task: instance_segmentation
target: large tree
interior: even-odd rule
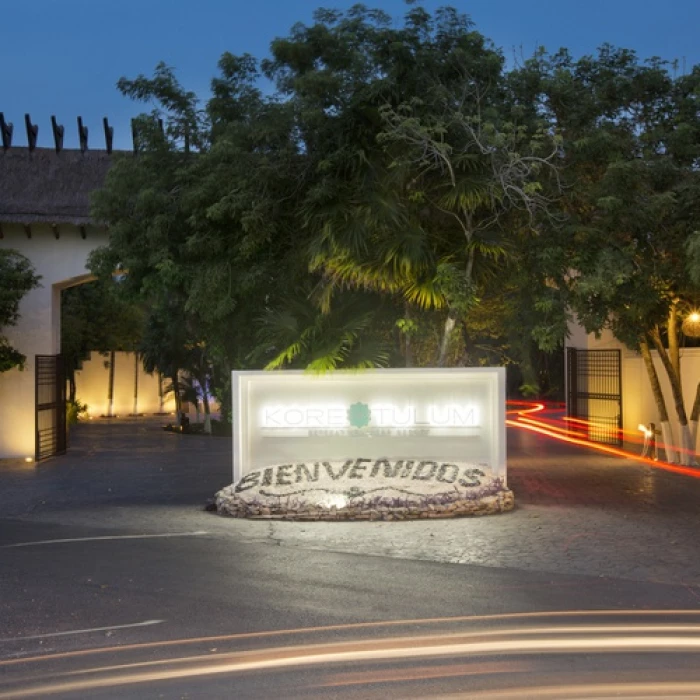
[[[551,56],[541,51],[513,77],[522,100],[537,104],[563,138],[562,158],[566,183],[566,226],[546,229],[537,253],[539,268],[548,271],[548,282],[562,293],[562,298],[589,332],[609,328],[617,338],[643,356],[657,405],[669,459],[676,459],[665,400],[650,350],[656,349],[668,378],[680,428],[681,460],[687,462],[694,451],[682,392],[679,344],[680,318],[696,300],[698,291],[687,273],[686,245],[696,229],[700,188],[700,112],[696,109],[700,93],[700,69],[685,75],[674,75],[673,67],[657,59],[641,63],[633,52],[604,45],[597,55],[574,60],[565,50]]]
[[[359,5],[346,12],[318,10],[311,25],[295,25],[289,36],[272,41],[271,58],[263,62],[262,73],[275,84],[278,93],[266,98],[256,86],[262,75],[253,57],[223,55],[209,102],[203,103],[180,85],[171,70],[160,64],[152,76],[121,80],[118,87],[129,97],[156,105],[139,120],[138,154],[118,160],[96,201],[95,214],[111,223],[111,246],[94,257],[93,268],[105,275],[119,263],[130,272],[124,291],[177,305],[197,347],[204,340],[218,376],[227,376],[233,367],[301,365],[317,369],[394,364],[453,364],[480,361],[478,306],[482,298],[496,299],[502,276],[517,269],[516,247],[533,234],[552,176],[556,142],[535,110],[522,109],[509,89],[502,55],[454,8],[442,8],[432,15],[420,7],[410,7],[401,25],[383,13]],[[506,343],[529,363],[529,342]]]
[[[458,319],[464,324],[494,266],[504,264],[511,237],[533,225],[534,212],[548,202],[540,180],[552,174],[556,143],[535,113],[522,111],[510,98],[504,78],[504,57],[474,28],[466,16],[445,7],[432,16],[419,6],[407,12],[403,26],[392,26],[386,14],[357,6],[346,13],[318,11],[312,26],[297,25],[289,38],[275,40],[266,70],[294,110],[311,172],[309,187],[301,202],[305,227],[310,237],[311,270],[321,275],[318,293],[321,311],[328,313],[333,295],[347,288],[369,290],[394,297],[403,313],[397,321],[410,348],[411,315],[416,308],[445,310],[444,330],[431,363],[446,364],[452,332]],[[409,351],[405,362],[413,363]]]
[[[538,392],[537,349],[558,349],[565,334],[567,305],[593,330],[613,324],[616,335],[644,352],[670,338],[668,366],[679,375],[674,337],[681,300],[692,290],[683,276],[683,249],[694,204],[697,74],[674,78],[662,63],[641,64],[632,53],[605,47],[598,56],[574,60],[567,52],[538,54],[524,65],[508,70],[501,53],[456,10],[444,7],[433,14],[412,5],[401,22],[359,5],[345,12],[318,10],[311,25],[298,24],[271,44],[271,57],[260,66],[252,56],[222,56],[209,101],[202,102],[178,83],[172,71],[161,64],[152,76],[119,81],[126,96],[152,103],[156,109],[140,119],[139,153],[119,159],[96,203],[96,213],[110,223],[113,233],[109,248],[94,257],[93,267],[106,273],[119,263],[130,272],[123,290],[149,300],[153,309],[173,308],[172,322],[188,331],[182,336],[162,327],[163,341],[180,343],[175,356],[189,348],[205,348],[214,383],[223,392],[232,367],[301,366],[317,369],[394,364],[470,364],[494,357],[521,365],[523,390]],[[277,90],[266,96],[258,87],[265,76]]]

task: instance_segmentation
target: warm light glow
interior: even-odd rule
[[[520,414],[517,419],[519,423],[525,423],[537,426],[545,426],[550,430],[568,436],[578,436],[582,438],[587,438],[588,433],[575,431],[567,426],[563,428],[536,420],[524,417]]]
[[[333,508],[331,507],[342,508],[347,505],[347,500],[343,494],[330,494],[324,500],[328,507]]]
[[[34,458],[30,456],[26,456],[24,461],[27,463],[32,463],[34,462]]]
[[[651,437],[653,433],[652,432],[648,427],[642,424],[638,424],[638,430],[643,433],[646,437]]]
[[[540,412],[545,410],[545,405],[541,403],[536,403],[525,401],[510,400],[506,403],[510,406],[524,406],[524,408],[507,408],[506,414],[515,413],[522,415]]]
[[[694,311],[689,314],[688,318],[691,322],[695,323],[700,322],[700,314],[698,311]]]

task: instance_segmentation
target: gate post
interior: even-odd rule
[[[578,383],[577,379],[578,375],[577,348],[567,348],[567,415],[574,418],[578,417],[577,397],[578,395]]]

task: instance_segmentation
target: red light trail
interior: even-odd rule
[[[594,422],[564,416],[560,418],[561,408],[549,408],[541,402],[508,401],[507,415],[515,417],[505,419],[507,426],[540,434],[560,441],[595,450],[626,459],[632,460],[670,472],[700,478],[700,470],[669,463],[661,460],[653,460],[630,451],[590,440],[586,429],[600,427]],[[639,436],[632,431],[618,431],[634,441],[641,443]],[[658,447],[664,447],[661,442]]]

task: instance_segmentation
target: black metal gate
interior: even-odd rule
[[[572,420],[570,424],[572,431],[585,432],[591,441],[613,445],[622,446],[621,350],[586,350],[567,348],[567,414]]]
[[[35,443],[35,459],[39,461],[66,452],[66,384],[64,362],[62,355],[37,355],[35,366],[35,399],[36,411],[35,424],[36,428]]]

